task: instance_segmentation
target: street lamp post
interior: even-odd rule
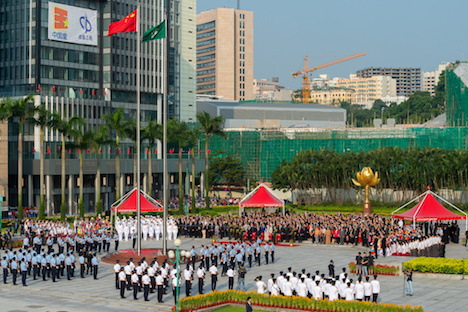
[[[176,247],[176,251],[171,250],[168,252],[168,256],[175,265],[176,263],[177,275],[176,296],[176,312],[179,312],[179,300],[180,280],[180,262],[186,261],[185,260],[189,257],[190,253],[189,251],[182,250],[181,252],[179,248],[181,244],[182,243],[180,239],[175,239],[174,244]]]

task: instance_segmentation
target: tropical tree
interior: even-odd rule
[[[44,191],[44,128],[51,126],[51,113],[46,109],[45,104],[41,104],[41,105],[35,108],[34,115],[30,117],[28,121],[32,124],[40,127],[40,183],[39,181],[40,189],[40,195],[39,218],[44,220],[45,216]]]
[[[179,186],[179,211],[184,212],[183,180],[182,161],[182,153],[183,149],[187,143],[187,135],[188,127],[187,123],[183,121],[181,122],[176,119],[171,119],[168,123],[168,128],[169,128],[168,132],[170,133],[169,140],[171,142],[176,142],[178,146],[178,156]]]
[[[143,140],[148,140],[148,146],[149,150],[148,155],[148,194],[152,197],[152,184],[153,180],[152,175],[152,149],[156,144],[158,140],[162,141],[162,126],[154,120],[149,119],[146,126],[143,129],[142,134]]]
[[[211,185],[218,184],[226,184],[229,194],[230,198],[232,198],[231,186],[236,185],[242,184],[245,171],[242,166],[241,160],[236,156],[231,155],[233,154],[223,155],[225,153],[221,153],[213,158],[210,163],[210,176],[209,176]]]
[[[102,126],[96,131],[92,131],[92,136],[90,142],[91,149],[96,153],[97,157],[96,190],[97,197],[96,208],[96,216],[102,213],[101,192],[101,160],[102,146],[110,144],[109,134],[109,130],[106,126]]]
[[[19,126],[18,137],[18,218],[21,219],[23,218],[22,189],[23,187],[23,126],[25,122],[33,115],[35,111],[34,106],[34,100],[32,95],[27,95],[29,96],[19,98],[14,100],[9,99],[4,101],[0,104],[0,120],[7,120],[12,123],[17,122]]]
[[[192,213],[195,211],[196,207],[195,185],[195,149],[197,145],[198,141],[200,137],[200,130],[198,126],[188,131],[187,130],[186,136],[188,145],[191,150],[192,168],[192,179],[191,186],[192,200],[191,205]]]
[[[71,142],[69,142],[69,147],[79,152],[80,155],[79,164],[79,213],[80,217],[84,217],[84,207],[83,190],[84,186],[83,169],[83,153],[85,152],[93,146],[94,135],[94,131],[89,131],[83,132],[82,127],[78,127],[73,130],[70,137],[74,140]]]
[[[112,138],[115,134],[115,140],[111,139],[111,145],[117,148],[115,161],[116,169],[115,183],[116,185],[116,199],[119,199],[121,195],[120,182],[120,141],[126,137],[126,129],[128,124],[125,120],[124,112],[122,108],[119,108],[111,114],[107,114],[102,117],[108,127],[109,131],[113,132],[111,136]]]
[[[61,154],[61,207],[60,205],[61,220],[64,221],[66,213],[66,206],[65,202],[66,198],[65,191],[65,174],[66,168],[65,164],[66,160],[66,140],[73,136],[76,130],[80,125],[84,124],[83,118],[75,116],[68,120],[62,119],[61,115],[57,113],[52,113],[50,124],[52,129],[56,130],[60,133],[62,137]],[[73,192],[70,189],[69,192]]]
[[[209,113],[205,112],[199,112],[197,115],[197,120],[200,125],[200,130],[204,133],[205,137],[205,176],[206,174],[205,183],[205,189],[206,193],[205,197],[206,201],[206,208],[208,209],[210,208],[209,187],[209,159],[208,155],[210,139],[215,135],[223,137],[227,137],[225,132],[223,131],[222,126],[224,123],[224,117],[220,116],[211,117]]]

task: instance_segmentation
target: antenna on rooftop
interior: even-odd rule
[[[240,0],[237,0],[237,10],[240,10]]]

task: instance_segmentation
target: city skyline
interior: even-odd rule
[[[292,77],[292,72],[302,69],[305,55],[309,55],[309,66],[319,65],[345,56],[363,51],[367,51],[367,56],[336,65],[314,72],[313,79],[320,74],[328,74],[332,77],[340,77],[347,78],[349,74],[368,67],[421,67],[422,72],[435,71],[440,63],[465,59],[464,53],[468,50],[468,44],[461,39],[466,32],[468,26],[461,23],[465,9],[468,9],[468,2],[454,0],[446,1],[442,7],[439,1],[393,1],[391,6],[386,3],[367,0],[349,1],[342,0],[326,1],[297,0],[287,3],[287,7],[279,0],[240,1],[240,9],[254,11],[254,78],[264,78],[279,77],[282,85],[295,90],[301,88],[301,79]],[[197,2],[197,13],[218,7],[237,7],[237,0],[202,0]]]

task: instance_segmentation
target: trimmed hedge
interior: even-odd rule
[[[423,312],[422,306],[401,305],[380,303],[379,304],[368,302],[338,300],[334,301],[324,300],[316,300],[305,297],[291,297],[262,295],[255,292],[245,292],[229,290],[227,291],[214,291],[204,295],[197,295],[179,300],[179,307],[181,312],[195,311],[199,309],[207,308],[223,304],[234,303],[245,304],[247,297],[251,297],[253,305],[262,307],[295,309],[305,311],[331,311],[340,312],[351,311],[362,312],[366,311],[389,312]]]
[[[468,275],[468,262],[463,259],[439,258],[423,257],[419,257],[419,258],[407,261],[403,263],[403,268],[405,269],[412,268],[410,269],[417,272],[428,273],[432,273],[455,274],[461,274]]]

